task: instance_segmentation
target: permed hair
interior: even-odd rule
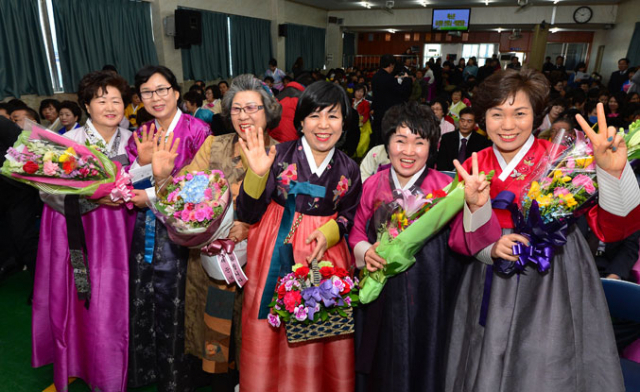
[[[262,99],[262,104],[264,107],[267,124],[267,129],[271,130],[278,126],[281,117],[282,109],[281,105],[269,90],[265,87],[264,83],[253,75],[249,74],[243,74],[234,78],[229,89],[224,96],[222,102],[222,114],[231,129],[232,125],[230,111],[236,94],[245,91],[253,91],[259,93]]]
[[[94,98],[104,95],[108,86],[116,88],[124,99],[127,93],[129,87],[127,81],[119,75],[111,71],[95,71],[85,75],[80,81],[78,89],[78,103],[88,116],[90,116],[87,110],[87,107]]]
[[[533,129],[537,129],[541,124],[544,118],[546,105],[550,90],[550,86],[547,78],[541,73],[532,69],[525,69],[518,71],[508,69],[503,71],[497,72],[486,78],[480,86],[478,93],[473,96],[472,107],[476,113],[476,119],[479,124],[485,124],[486,112],[490,109],[498,106],[510,99],[514,99],[516,94],[520,91],[524,92],[529,99],[532,107],[534,116]]]

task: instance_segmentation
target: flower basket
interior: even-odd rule
[[[309,268],[298,264],[294,265],[293,272],[280,279],[276,288],[273,301],[270,305],[271,311],[267,318],[269,322],[273,327],[277,328],[285,324],[287,339],[289,343],[296,343],[313,341],[321,339],[347,335],[354,333],[353,307],[358,305],[357,283],[348,276],[347,271],[341,268],[334,268],[332,263],[326,261],[318,262],[314,259]]]
[[[286,323],[286,332],[288,343],[295,343],[304,342],[331,337],[353,334],[355,330],[354,326],[353,311],[350,307],[344,310],[348,317],[344,317],[337,313],[330,314],[327,320],[318,322],[313,324]]]

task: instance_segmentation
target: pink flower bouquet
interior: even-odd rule
[[[2,174],[14,180],[22,182],[35,187],[44,192],[52,194],[74,194],[96,199],[109,195],[113,201],[122,199],[129,202],[132,195],[131,191],[130,178],[118,162],[113,162],[96,148],[92,146],[85,146],[51,131],[42,128],[34,123],[29,123],[29,130],[25,130],[19,137],[14,146],[8,150],[5,161],[1,170]]]
[[[228,182],[220,170],[185,173],[172,179],[163,192],[163,196],[155,203],[151,204],[150,207],[158,219],[167,227],[170,238],[177,244],[193,248],[200,248],[217,238],[212,238],[220,226],[230,205],[230,194]]]

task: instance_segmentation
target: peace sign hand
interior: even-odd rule
[[[139,139],[135,133],[133,136],[136,145],[138,156],[138,162],[140,166],[144,166],[151,163],[154,150],[154,142],[153,144],[155,129],[155,123],[154,121],[148,129],[145,124],[140,131],[141,138]],[[157,131],[162,131],[162,128]]]
[[[602,103],[597,103],[598,133],[594,132],[584,118],[580,114],[576,115],[576,119],[587,136],[591,141],[595,160],[598,166],[616,178],[620,178],[627,161],[627,147],[622,136],[617,133],[615,127],[611,126],[607,127],[605,111]]]
[[[173,141],[174,134],[172,133],[165,139],[166,132],[163,131],[156,134],[152,140],[153,145],[152,166],[153,174],[156,180],[156,183],[162,183],[164,179],[170,176],[175,166],[175,160],[177,156],[177,149],[180,143],[180,138]]]
[[[486,204],[490,198],[490,184],[484,173],[479,173],[477,153],[472,153],[472,174],[469,174],[463,167],[457,159],[453,161],[455,167],[459,175],[465,181],[465,200],[471,212],[474,212]]]
[[[255,129],[255,127],[249,127],[246,131],[247,140],[245,141],[241,138],[239,138],[240,145],[247,159],[249,167],[254,173],[261,177],[265,175],[269,170],[275,159],[276,151],[275,146],[271,146],[268,153],[266,152],[264,142],[263,132],[262,128]]]

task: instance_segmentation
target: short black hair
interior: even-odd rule
[[[72,101],[66,100],[60,104],[60,108],[59,111],[63,109],[67,109],[71,111],[76,118],[80,119],[82,113],[81,109],[77,103]]]
[[[60,109],[60,101],[59,101],[55,99],[45,99],[40,102],[39,111],[39,116],[44,117],[43,113],[42,113],[44,109],[50,106],[53,106],[56,110],[58,113]]]
[[[434,104],[439,103],[441,106],[445,116],[447,115],[449,108],[449,104],[447,100],[443,97],[440,96],[431,101],[430,105],[428,106],[433,106]]]
[[[0,110],[5,110],[8,114],[10,111],[11,107],[8,103],[0,102]]]
[[[380,68],[386,68],[392,65],[395,65],[396,62],[394,56],[390,54],[386,54],[382,56],[380,62]]]
[[[440,126],[437,118],[431,109],[425,105],[421,105],[414,101],[399,104],[392,107],[385,113],[381,127],[384,144],[387,151],[391,137],[396,133],[398,127],[406,127],[410,129],[412,133],[417,135],[429,141],[429,158],[426,166],[432,167],[435,161],[438,144],[440,137]]]
[[[223,80],[219,82],[218,85],[219,87],[221,84],[225,84],[228,88],[229,87],[229,83],[225,80]]]
[[[275,58],[271,58],[269,61],[269,65],[272,66],[277,67],[277,60]]]
[[[471,107],[466,107],[461,110],[460,111],[458,117],[461,118],[462,118],[462,116],[466,114],[470,114],[474,116],[474,121],[475,119],[475,113]]]
[[[624,61],[628,64],[630,64],[630,60],[627,58],[622,58],[617,62],[619,63],[620,61]]]
[[[79,84],[78,91],[78,103],[88,116],[87,107],[94,98],[101,96],[107,92],[107,85],[118,89],[124,101],[129,88],[128,84],[125,79],[116,73],[109,71],[94,71],[83,76]]]
[[[344,123],[350,113],[350,105],[348,97],[344,89],[339,85],[325,81],[318,81],[308,86],[300,96],[298,102],[295,113],[294,122],[299,134],[301,135],[302,125],[303,120],[312,113],[317,111],[321,111],[328,107],[332,108],[339,104]]]
[[[205,93],[210,90],[212,91],[214,99],[220,99],[222,98],[222,94],[218,85],[210,85],[205,88]]]
[[[118,73],[117,69],[114,65],[110,64],[107,64],[102,67],[102,71],[109,71],[113,72]]]
[[[140,95],[140,91],[141,85],[145,83],[155,74],[159,74],[163,76],[168,82],[171,86],[173,90],[181,94],[180,86],[177,81],[176,77],[172,71],[168,68],[164,66],[158,65],[147,65],[138,71],[135,77],[135,88],[136,92]],[[178,101],[181,99],[179,94]]]
[[[366,94],[368,90],[366,85],[364,84],[358,84],[354,87],[353,91],[354,93],[359,90],[363,90],[365,95],[367,95]]]
[[[270,81],[271,83],[275,83],[275,81],[273,77],[269,76],[265,76],[264,78],[264,82],[266,82]]]
[[[183,96],[183,100],[191,103],[196,105],[197,107],[201,107],[203,102],[203,98],[202,95],[195,91],[189,91]]]

